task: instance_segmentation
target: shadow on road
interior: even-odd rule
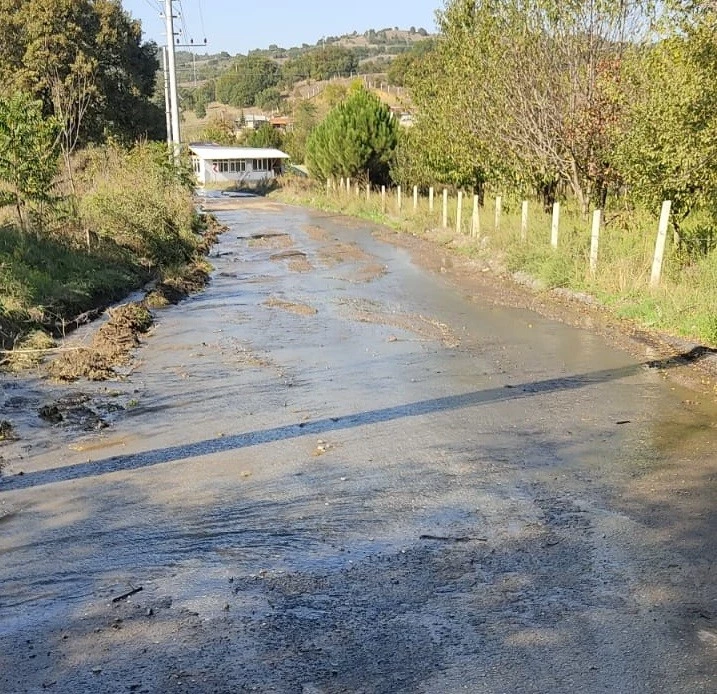
[[[0,481],[0,491],[23,489],[126,470],[138,469],[178,460],[236,450],[252,446],[397,420],[408,417],[427,415],[497,402],[524,398],[539,394],[580,389],[587,386],[619,380],[634,375],[645,368],[669,368],[702,358],[706,354],[701,348],[695,348],[701,351],[696,355],[694,349],[682,355],[611,369],[493,388],[420,401],[306,422],[287,425],[142,452],[17,475]]]

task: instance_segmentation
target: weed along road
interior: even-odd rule
[[[269,692],[301,693],[484,692],[696,693],[717,691],[716,479],[717,410],[711,400],[671,384],[652,366],[610,346],[600,337],[521,309],[499,308],[445,273],[426,271],[410,250],[380,240],[362,223],[260,201],[244,201],[216,213],[229,229],[211,253],[215,270],[207,290],[157,314],[157,323],[125,379],[115,383],[59,385],[9,376],[2,385],[5,411],[15,410],[19,440],[4,445],[5,470],[0,478],[0,692]],[[67,415],[54,425],[23,414],[24,410],[56,402]],[[76,415],[89,410],[103,422],[101,430]]]

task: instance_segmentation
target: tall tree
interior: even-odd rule
[[[22,90],[43,101],[45,113],[58,116],[64,131],[63,146],[70,147],[84,141],[99,141],[109,135],[129,139],[142,135],[162,138],[164,118],[160,110],[150,103],[158,67],[155,44],[143,42],[140,24],[123,11],[120,0],[0,0],[0,91],[7,94]]]
[[[638,0],[578,0],[562,3],[551,0],[448,0],[445,10],[438,15],[441,31],[428,73],[430,78],[414,80],[414,95],[419,108],[417,142],[430,142],[433,128],[437,134],[431,149],[444,148],[458,178],[477,165],[488,179],[510,179],[512,183],[543,189],[549,197],[558,181],[568,185],[584,209],[593,197],[602,195],[607,181],[608,133],[610,122],[617,117],[611,95],[618,79],[621,56],[627,45],[646,36],[649,25],[645,2]]]
[[[710,209],[717,233],[717,40],[717,4],[712,10],[705,2],[692,4],[689,14],[681,17],[669,36],[653,45],[632,52],[625,71],[625,94],[624,115],[616,129],[616,149],[613,162],[634,198],[656,210],[664,199],[672,200],[672,220],[676,227],[696,208]]]
[[[334,176],[367,177],[369,181],[379,184],[390,182],[390,172],[398,137],[398,126],[389,109],[375,96],[360,86],[353,89],[347,99],[334,108],[312,132],[308,139],[306,163],[312,175],[322,180]]]
[[[305,162],[307,142],[311,133],[316,126],[318,121],[317,106],[310,101],[306,100],[301,102],[295,107],[293,128],[285,135],[284,145],[286,152],[290,155],[293,162],[298,163]]]
[[[223,74],[216,82],[216,99],[220,102],[238,107],[246,107],[255,105],[257,96],[264,91],[278,84],[280,72],[279,67],[273,60],[252,54],[247,57],[239,56],[231,69]]]

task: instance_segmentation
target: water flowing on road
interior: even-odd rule
[[[717,411],[711,403],[666,382],[654,367],[609,346],[603,338],[520,309],[498,308],[414,263],[408,251],[380,241],[364,223],[264,202],[241,201],[217,216],[229,228],[212,251],[213,275],[207,290],[157,314],[157,323],[124,381],[66,386],[11,377],[3,384],[4,412],[16,412],[22,438],[0,449],[7,467],[0,481],[0,692],[141,692],[714,692],[717,688],[717,589],[715,579],[717,459]],[[105,428],[46,423],[19,412],[64,397],[98,414]]]

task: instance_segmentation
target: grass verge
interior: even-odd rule
[[[198,215],[193,202],[191,173],[168,163],[166,146],[144,143],[127,150],[112,146],[84,151],[76,162],[78,198],[57,204],[36,233],[23,233],[8,219],[0,224],[0,354],[0,365],[16,369],[31,365],[52,346],[51,339],[61,337],[152,280],[156,282],[156,305],[170,304],[203,287],[210,269],[203,257],[222,230],[213,219]]]

